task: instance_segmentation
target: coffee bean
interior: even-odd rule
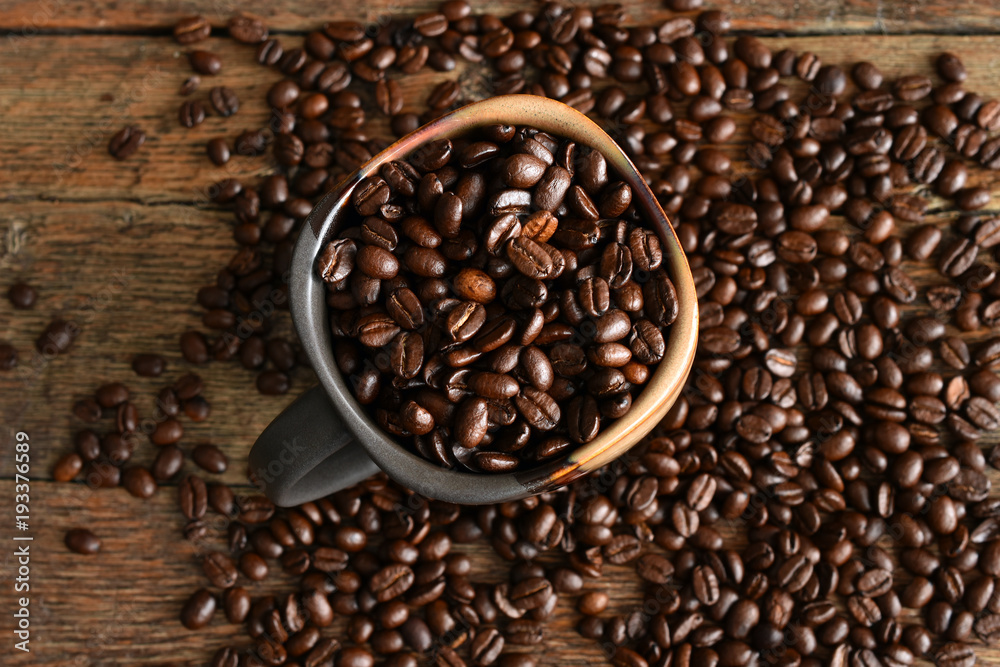
[[[186,79],[181,85],[178,92],[183,96],[187,96],[197,91],[201,83],[201,78],[197,75],[192,75]]]
[[[957,643],[948,643],[941,647],[933,656],[936,664],[946,667],[972,667],[976,662],[976,655],[974,649],[968,645]]]
[[[895,82],[893,87],[893,91],[897,98],[901,100],[910,102],[919,100],[929,95],[932,85],[928,77],[921,75],[908,75],[902,77]]]
[[[60,482],[67,482],[72,480],[79,474],[83,467],[83,458],[77,453],[72,452],[62,455],[53,467],[52,471],[53,479]]]
[[[542,279],[552,277],[555,267],[551,254],[537,242],[526,236],[522,235],[509,240],[505,247],[507,256],[519,272],[531,278]]]
[[[510,590],[509,599],[518,610],[529,611],[543,606],[553,594],[551,582],[542,577],[531,577],[515,584]]]
[[[257,554],[252,552],[246,552],[239,557],[239,569],[242,574],[252,581],[261,581],[267,578],[269,573],[269,569],[263,558]]]
[[[231,558],[220,552],[211,552],[203,558],[202,564],[204,572],[214,587],[226,589],[233,587],[237,579],[237,571],[236,566]],[[229,615],[229,604],[227,601],[227,618]]]
[[[181,335],[180,344],[182,356],[190,363],[199,364],[207,363],[209,359],[208,344],[203,334],[196,331],[188,331]]]
[[[146,138],[145,132],[135,125],[128,125],[112,135],[108,145],[108,151],[111,156],[118,160],[125,160],[135,154],[144,143]]]
[[[216,601],[213,595],[205,588],[196,590],[185,603],[180,614],[181,623],[189,630],[196,630],[205,627],[210,623],[216,608]]]
[[[191,453],[192,460],[200,467],[207,472],[217,474],[223,473],[228,467],[228,460],[224,453],[215,445],[207,444],[199,444],[194,447]]]
[[[528,153],[516,153],[505,161],[501,177],[508,186],[514,188],[529,188],[535,186],[543,177],[548,166],[543,160]]]
[[[166,360],[161,356],[157,354],[138,354],[133,359],[132,366],[135,373],[142,377],[159,377],[166,370]]]
[[[122,486],[132,495],[139,498],[147,499],[153,496],[157,489],[157,484],[151,472],[142,467],[132,467],[127,469],[122,473],[121,482]]]
[[[201,50],[195,50],[188,53],[188,57],[192,70],[199,74],[208,75],[216,75],[221,71],[222,65],[221,58],[216,54],[209,51]]]
[[[174,39],[179,43],[183,45],[189,45],[206,39],[210,34],[211,30],[211,26],[206,18],[199,15],[182,18],[174,25],[173,31]]]
[[[182,482],[179,487],[179,503],[182,513],[189,519],[200,519],[205,513],[207,509],[207,489],[203,481],[199,478],[190,474]]]
[[[7,295],[8,299],[13,307],[20,310],[24,310],[32,308],[37,300],[37,291],[33,286],[20,282],[12,285],[8,290]]]
[[[11,370],[17,367],[18,361],[18,353],[16,348],[11,344],[4,342],[0,342],[0,370],[7,371]]]
[[[211,89],[209,93],[209,98],[214,109],[221,116],[228,117],[234,114],[239,110],[240,102],[238,97],[234,91],[224,86],[218,86]]]
[[[101,550],[102,542],[94,533],[87,529],[82,528],[72,529],[67,531],[64,539],[66,547],[75,553],[87,555],[96,553]]]
[[[955,54],[946,52],[940,54],[936,60],[936,68],[940,76],[945,80],[957,82],[963,82],[966,78],[966,69],[961,59]]]
[[[189,100],[182,103],[178,111],[178,118],[180,125],[186,128],[191,128],[200,124],[205,120],[206,114],[204,106],[198,100]]]
[[[238,13],[228,20],[228,26],[229,34],[236,40],[245,44],[258,44],[265,41],[268,36],[268,30],[261,20],[255,17],[242,13]]]
[[[859,87],[865,90],[873,90],[877,89],[881,86],[883,79],[883,75],[877,66],[870,62],[859,62],[854,67],[852,71],[852,76]]]
[[[393,564],[385,567],[373,574],[369,584],[370,589],[379,602],[386,602],[406,592],[413,585],[414,575],[412,569],[404,564]]]

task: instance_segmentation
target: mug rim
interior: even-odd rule
[[[602,128],[579,111],[555,100],[531,95],[504,95],[472,103],[442,116],[393,143],[349,175],[314,207],[302,226],[294,248],[289,285],[289,304],[295,328],[305,351],[322,386],[348,428],[373,461],[394,480],[427,497],[462,504],[496,503],[522,498],[569,483],[622,455],[649,433],[667,413],[680,394],[692,366],[698,335],[697,295],[687,259],[668,218],[630,159]],[[384,432],[358,403],[334,360],[325,284],[316,273],[315,262],[334,230],[356,186],[388,161],[404,159],[421,145],[439,139],[457,137],[479,128],[499,123],[533,127],[602,152],[608,163],[632,189],[633,203],[641,206],[649,226],[654,228],[662,244],[663,264],[677,292],[678,315],[667,331],[666,352],[633,402],[629,412],[602,429],[596,438],[551,461],[508,473],[477,473],[443,468],[410,451]]]

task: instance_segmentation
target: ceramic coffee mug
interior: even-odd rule
[[[507,95],[474,103],[447,114],[406,136],[367,162],[320,202],[306,220],[294,250],[289,289],[291,313],[297,332],[320,382],[285,409],[258,438],[249,455],[250,474],[277,505],[290,506],[313,500],[351,485],[381,470],[398,483],[427,497],[462,504],[498,503],[522,498],[564,485],[619,457],[651,431],[666,414],[682,390],[694,359],[698,328],[697,298],[690,268],[670,223],[647,185],[620,147],[595,123],[577,111],[557,101],[531,95]],[[357,402],[335,363],[325,287],[316,270],[316,259],[350,212],[350,194],[361,180],[378,172],[382,163],[405,159],[415,149],[434,140],[459,137],[479,127],[498,123],[532,127],[601,151],[612,169],[632,188],[634,205],[640,208],[648,225],[659,235],[663,253],[663,264],[677,291],[679,314],[666,333],[666,353],[627,414],[602,430],[596,438],[556,460],[506,474],[481,474],[441,468],[397,444]]]

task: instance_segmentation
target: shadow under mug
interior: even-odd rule
[[[559,102],[532,95],[506,95],[463,106],[404,137],[360,167],[316,206],[304,224],[294,250],[289,288],[290,306],[294,325],[319,382],[280,413],[258,438],[249,455],[250,476],[278,506],[291,506],[316,499],[352,485],[381,470],[398,483],[429,498],[463,504],[485,504],[515,500],[562,486],[616,459],[647,435],[670,409],[681,392],[694,360],[698,328],[697,298],[690,268],[672,227],[648,186],[624,152],[601,128],[583,114]],[[350,212],[350,196],[359,182],[378,171],[382,163],[405,159],[417,147],[434,140],[459,137],[479,127],[498,123],[532,127],[601,151],[612,169],[632,188],[633,201],[660,239],[664,266],[677,291],[679,314],[666,333],[666,353],[627,414],[601,430],[596,438],[561,457],[527,469],[499,475],[445,469],[404,448],[383,431],[355,399],[334,358],[325,285],[316,272],[316,259]]]

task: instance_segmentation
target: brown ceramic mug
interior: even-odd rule
[[[647,435],[667,413],[682,390],[694,359],[698,329],[697,297],[689,265],[671,225],[648,186],[621,148],[597,125],[581,113],[557,101],[531,95],[507,95],[473,103],[445,115],[394,143],[354,172],[320,202],[306,220],[295,247],[289,288],[291,313],[298,334],[320,382],[285,409],[258,438],[249,455],[250,474],[277,505],[289,506],[313,500],[353,484],[381,470],[400,484],[427,497],[462,504],[495,503],[518,499],[562,486],[616,459]],[[633,191],[633,201],[660,238],[666,271],[676,287],[679,315],[666,332],[666,353],[627,414],[603,429],[596,438],[556,460],[506,474],[481,474],[444,469],[405,449],[382,430],[354,398],[334,359],[325,286],[315,270],[316,260],[349,211],[351,194],[358,183],[389,161],[403,160],[418,147],[435,140],[458,137],[476,128],[497,123],[532,127],[598,150]]]

